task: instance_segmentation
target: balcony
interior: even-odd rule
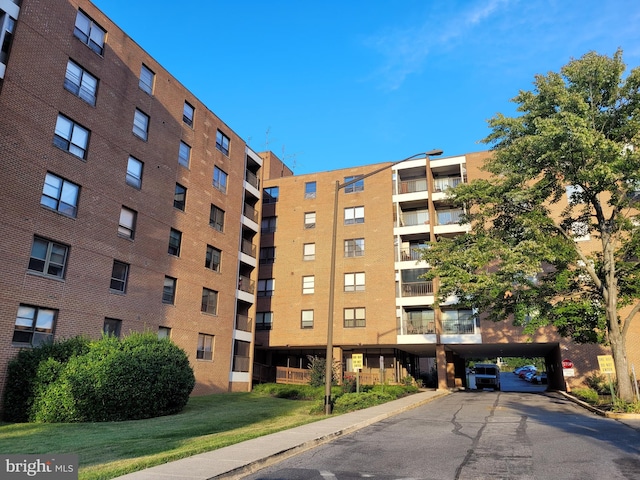
[[[422,261],[422,254],[421,250],[428,247],[428,245],[411,245],[407,247],[401,247],[400,251],[396,253],[396,257],[395,261],[397,262],[416,261],[414,262]]]
[[[238,289],[244,292],[246,292],[250,294],[254,294],[255,292],[255,281],[248,277],[240,275],[239,278],[238,285]]]
[[[452,188],[463,182],[463,178],[460,176],[452,176],[448,177],[434,178],[434,192],[443,192],[450,188]]]
[[[400,227],[421,226],[429,224],[429,213],[428,209],[420,209],[422,210],[408,211],[401,212],[396,226]]]
[[[253,322],[251,318],[245,315],[237,315],[236,318],[236,322],[235,326],[236,330],[239,330],[247,332],[251,332]]]
[[[459,224],[461,218],[464,213],[463,209],[448,209],[446,210],[438,210],[437,215],[437,225],[448,225]]]
[[[245,171],[245,178],[246,182],[255,188],[259,190],[260,182],[259,178],[253,173],[249,171]]]
[[[421,320],[403,319],[401,326],[401,330],[400,334],[412,335],[416,335],[436,334],[435,324],[435,320],[431,320],[427,321]]]
[[[419,281],[415,282],[403,282],[400,289],[402,298],[403,297],[431,296],[434,294],[433,283],[432,281]]]
[[[245,217],[251,220],[256,223],[258,223],[259,219],[259,215],[257,210],[248,204],[244,204],[243,214]]]
[[[233,363],[232,372],[249,372],[250,360],[249,356],[234,355],[233,359]]]
[[[403,194],[421,192],[426,192],[428,189],[427,182],[426,178],[420,178],[416,179],[413,179],[401,181],[399,182],[397,192],[399,194]]]
[[[252,258],[256,258],[256,253],[257,249],[255,245],[253,244],[251,240],[243,239],[242,238],[241,248],[241,252],[252,257]]]

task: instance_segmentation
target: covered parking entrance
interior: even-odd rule
[[[465,367],[467,359],[475,359],[505,357],[537,357],[544,358],[548,379],[548,388],[552,390],[566,390],[562,367],[562,359],[560,345],[556,342],[549,343],[511,343],[481,344],[457,344],[437,345],[436,350],[438,377],[438,388],[445,388],[466,387],[466,371]]]

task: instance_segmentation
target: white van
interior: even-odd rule
[[[475,384],[478,389],[488,388],[492,388],[498,392],[500,389],[500,368],[495,364],[475,364],[474,368],[475,372]]]

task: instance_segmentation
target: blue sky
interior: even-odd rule
[[[299,174],[397,160],[434,148],[443,149],[445,157],[488,149],[480,140],[489,134],[486,120],[498,113],[516,115],[511,99],[521,90],[531,90],[534,75],[557,71],[567,62],[592,50],[611,56],[620,46],[629,69],[640,65],[640,2],[636,0],[386,0],[305,1],[301,0],[182,0],[93,0],[96,5],[230,127],[256,151],[272,150]]]

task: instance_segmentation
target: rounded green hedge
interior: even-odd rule
[[[195,384],[195,378],[185,352],[167,339],[160,340],[153,333],[134,333],[120,340],[112,336],[106,336],[99,340],[88,343],[88,350],[63,361],[51,357],[40,360],[36,369],[32,399],[28,413],[28,420],[39,422],[62,422],[117,421],[147,418],[176,413],[183,409]]]

